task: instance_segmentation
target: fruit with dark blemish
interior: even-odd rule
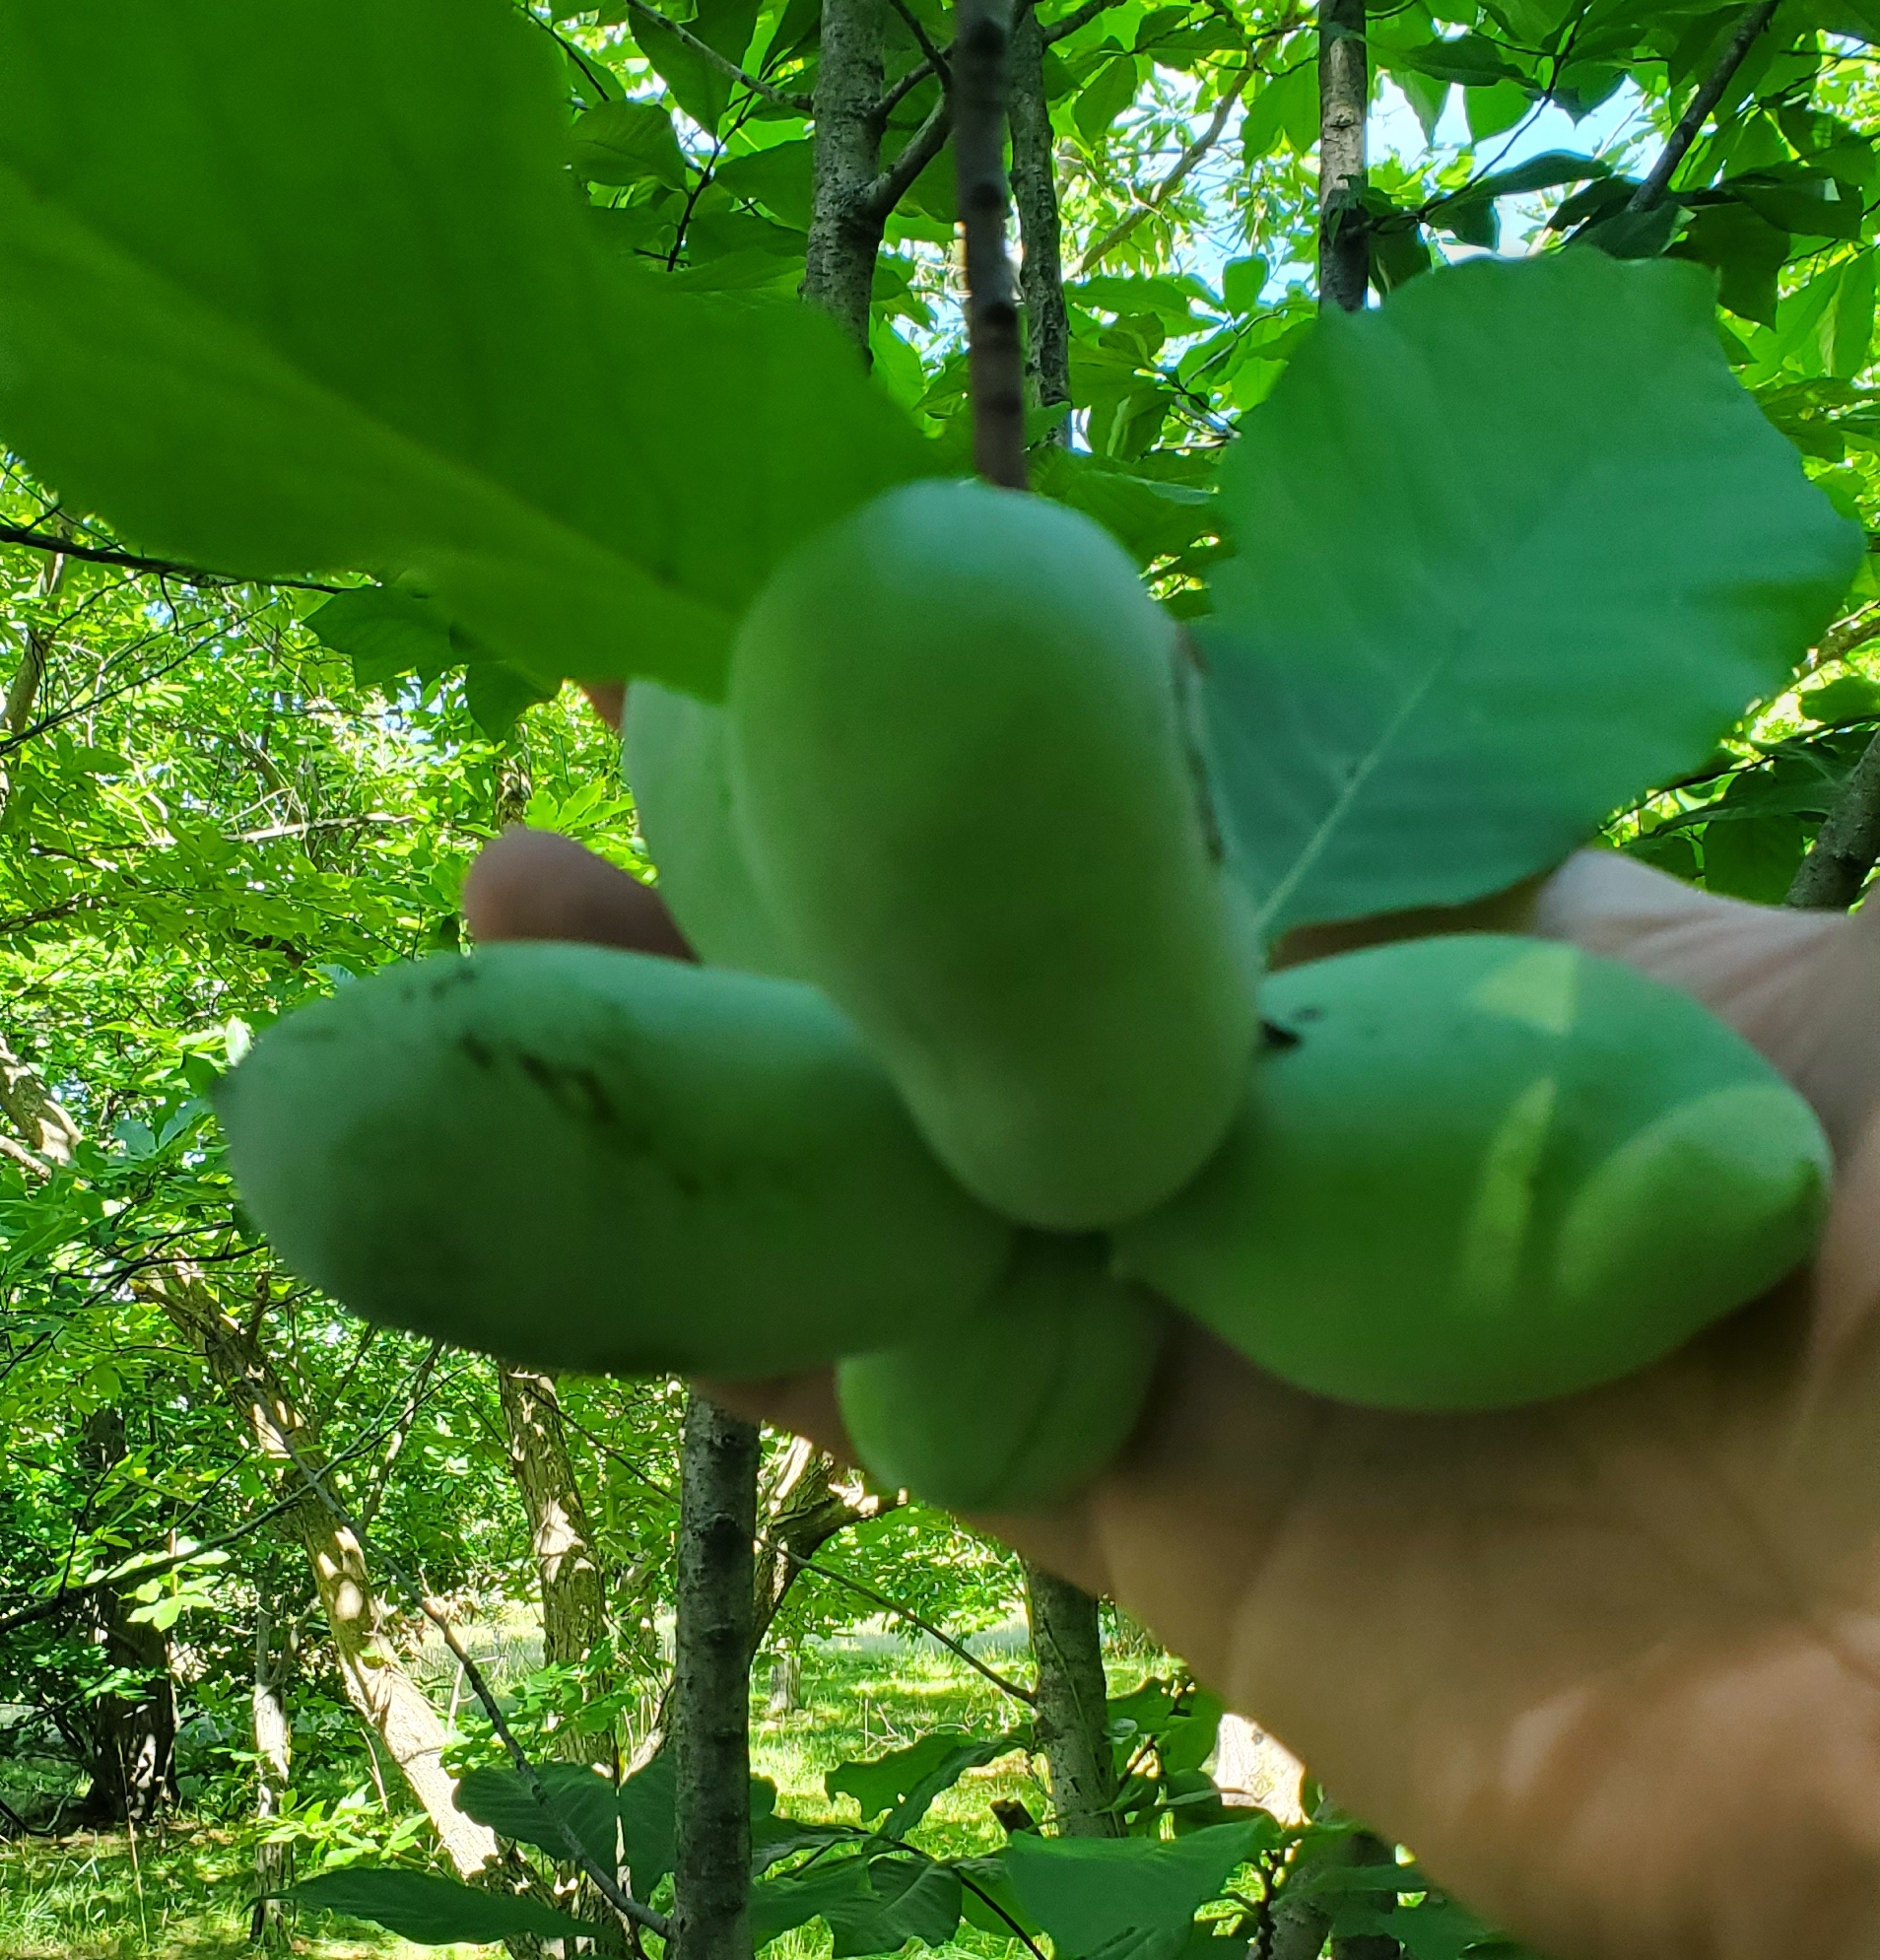
[[[389,970],[275,1024],[222,1086],[217,1099],[241,1195],[290,1267],[368,1318],[548,1370],[696,1372],[751,1377],[812,1366],[965,1318],[1004,1268],[1013,1231],[947,1177],[922,1144],[886,1076],[834,1006],[808,986],[600,948],[529,941]]]

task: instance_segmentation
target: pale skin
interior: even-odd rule
[[[1477,1911],[1555,1960],[1871,1960],[1880,1944],[1880,906],[1852,917],[1780,912],[1711,898],[1611,853],[1587,853],[1477,919],[1572,940],[1690,989],[1754,1042],[1815,1103],[1839,1155],[1835,1207],[1818,1266],[1646,1376],[1572,1400],[1490,1418],[1394,1417],[1341,1407],[1285,1388],[1195,1328],[1177,1328],[1150,1411],[1125,1458],[1061,1513],[976,1521],[1041,1562],[1125,1605],[1230,1702],[1287,1742],[1355,1814],[1399,1842]],[[517,831],[493,845],[472,872],[464,907],[477,937],[579,937],[648,947],[646,894],[568,841]],[[712,1388],[742,1412],[844,1450],[828,1377]]]

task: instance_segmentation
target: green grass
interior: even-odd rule
[[[245,1936],[253,1866],[239,1834],[184,1818],[136,1839],[117,1833],[0,1844],[0,1955],[15,1960],[234,1960],[254,1953]],[[823,1777],[842,1762],[874,1758],[945,1725],[992,1733],[1012,1724],[1024,1710],[949,1654],[866,1636],[805,1656],[801,1708],[777,1719],[764,1714],[762,1693],[754,1703],[753,1767],[777,1785],[780,1809],[817,1820],[859,1822],[853,1799],[828,1800]],[[1015,1752],[968,1775],[936,1803],[914,1840],[932,1854],[957,1856],[995,1850],[1004,1838],[989,1809],[994,1798],[1015,1798],[1041,1815],[1045,1798],[1023,1754]],[[358,1922],[308,1914],[299,1929],[295,1950],[309,1960],[417,1960],[417,1956],[501,1954],[502,1947],[419,1948]],[[772,1944],[769,1960],[813,1960],[829,1952],[830,1934],[819,1923]],[[1023,1948],[964,1927],[957,1952],[996,1960]],[[988,1664],[1024,1678],[1023,1645],[986,1652]],[[1147,1668],[1112,1664],[1112,1691],[1123,1691]]]
[[[53,1843],[35,1840],[7,1845],[0,1854],[0,1951],[10,1960],[141,1960],[158,1955],[185,1960],[249,1960],[247,1923],[252,1865],[230,1834],[180,1822],[155,1833],[138,1833],[135,1851],[125,1833],[84,1833]],[[486,1947],[420,1948],[365,1926],[333,1933],[308,1922],[296,1941],[296,1952],[312,1960],[410,1960],[489,1952]]]

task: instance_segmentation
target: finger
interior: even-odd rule
[[[611,728],[618,732],[623,725],[626,690],[625,683],[617,681],[581,683],[582,691],[599,716]]]
[[[656,892],[570,839],[555,833],[512,827],[483,850],[467,875],[462,896],[463,913],[478,941],[546,940],[588,942],[682,960],[695,958]]]
[[[1572,859],[1541,889],[1532,929],[1628,963],[1694,995],[1745,1037],[1810,1099],[1841,1157],[1851,1152],[1880,1097],[1880,919],[1758,906],[1702,892],[1616,852],[1588,850]]]

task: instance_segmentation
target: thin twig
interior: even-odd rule
[[[932,62],[923,60],[911,68],[889,87],[875,104],[872,113],[875,120],[885,126],[891,113],[906,96],[923,83],[933,78],[936,72]]]
[[[950,89],[952,85],[949,65],[946,57],[937,47],[928,34],[924,27],[906,0],[891,0],[894,8],[908,29],[933,72],[939,77],[943,88]]]
[[[757,96],[794,113],[809,114],[814,106],[812,96],[786,91],[751,74],[683,25],[667,17],[643,0],[626,0],[630,13],[670,34],[682,45]]]
[[[1044,44],[1049,45],[1073,34],[1112,6],[1118,4],[1118,0],[1086,0],[1072,12],[1041,29]]]
[[[1687,156],[1758,37],[1767,30],[1778,10],[1777,0],[1766,0],[1745,10],[1712,74],[1698,90],[1672,133],[1654,167],[1631,198],[1627,210],[1636,214],[1650,212],[1662,202],[1675,171]]]
[[[199,586],[262,585],[333,593],[347,588],[318,580],[282,576],[264,576],[218,572],[183,563],[132,553],[118,548],[88,545],[52,533],[0,523],[0,543],[147,574],[173,576]]]
[[[1175,192],[1220,141],[1230,115],[1256,71],[1251,62],[1242,70],[1216,105],[1207,127],[1188,145],[1167,174],[1143,200],[1087,248],[1080,258],[1074,277],[1082,280],[1110,251],[1126,239],[1145,220],[1161,211]]]
[[[1022,349],[1015,277],[1006,237],[1008,191],[1004,162],[1012,0],[959,0],[955,39],[954,143],[958,177],[958,207],[965,237],[970,389],[974,425],[975,468],[988,482],[1015,490],[1028,489]]]
[[[1037,1694],[1006,1678],[977,1657],[966,1646],[907,1607],[847,1575],[822,1565],[816,1559],[795,1553],[789,1546],[760,1536],[760,1543],[768,1545],[799,1568],[836,1583],[890,1613],[905,1620],[948,1650],[1004,1694],[1028,1706],[1036,1706]]]

